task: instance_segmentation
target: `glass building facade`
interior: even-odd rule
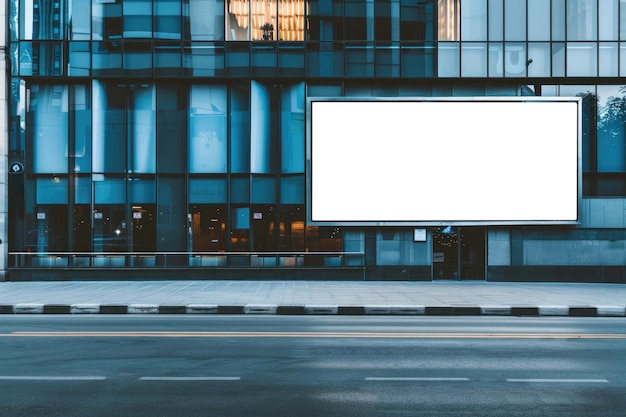
[[[461,279],[626,282],[626,82],[626,0],[15,0],[6,1],[6,165],[4,271],[9,280],[111,278],[112,271],[122,279],[170,277],[194,278]],[[394,98],[398,97],[573,96],[583,97],[582,147],[583,195],[580,223],[576,226],[347,227],[316,226],[306,223],[306,98],[323,97]],[[449,175],[444,164],[433,176]]]

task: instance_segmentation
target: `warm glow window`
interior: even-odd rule
[[[226,15],[227,39],[231,40],[300,41],[304,40],[304,26],[305,0],[228,0]]]

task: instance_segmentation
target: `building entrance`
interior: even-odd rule
[[[434,228],[432,233],[433,251],[433,279],[481,280],[485,278],[486,252],[485,247],[485,227],[456,227],[448,226]]]

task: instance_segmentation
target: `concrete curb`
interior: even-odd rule
[[[292,305],[258,304],[234,305],[202,304],[177,305],[173,304],[144,304],[140,303],[124,304],[99,304],[93,303],[61,304],[19,303],[14,305],[0,304],[0,314],[149,314],[217,314],[312,315],[413,315],[436,316],[556,316],[583,317],[626,317],[626,306],[565,306],[561,305],[549,306],[544,305],[538,306],[434,306],[412,305],[369,305],[357,306],[353,305],[343,306],[331,304],[325,305]]]

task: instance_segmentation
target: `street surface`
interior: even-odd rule
[[[58,417],[79,416],[315,416],[512,416],[623,417],[626,413],[626,318],[523,317],[293,316],[255,316],[79,315],[4,315],[0,317],[0,416]]]

